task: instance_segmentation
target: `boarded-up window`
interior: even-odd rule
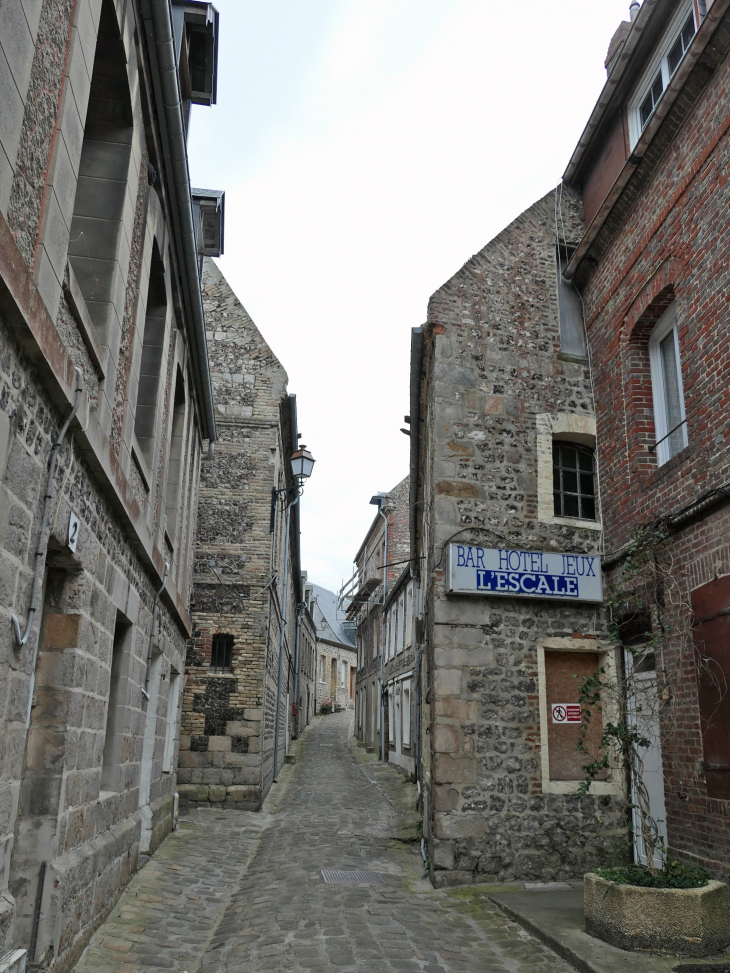
[[[698,698],[704,758],[704,769],[708,796],[724,800],[730,799],[730,576],[726,576],[694,590],[691,597],[695,620],[693,632],[697,658],[698,680]]]
[[[587,779],[583,767],[597,757],[602,733],[602,722],[601,713],[594,709],[585,742],[589,753],[576,750],[579,740],[580,722],[554,723],[552,709],[555,704],[578,704],[579,685],[588,676],[596,672],[598,665],[598,654],[587,652],[573,652],[545,651],[545,664],[546,692],[548,729],[548,746],[550,781],[581,781]],[[605,772],[596,779],[606,779]]]

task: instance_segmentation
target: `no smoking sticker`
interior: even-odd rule
[[[556,703],[552,705],[552,722],[555,724],[579,724],[581,721],[581,709],[579,704]]]

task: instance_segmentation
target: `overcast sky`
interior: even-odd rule
[[[226,190],[225,254],[219,267],[288,372],[290,392],[297,395],[300,433],[317,460],[302,500],[302,562],[312,581],[334,590],[352,574],[352,560],[375,514],[369,497],[396,485],[408,472],[408,438],[399,431],[409,407],[410,328],[424,323],[429,296],[518,214],[557,184],[605,80],[604,60],[613,31],[628,14],[627,0],[238,0],[214,0],[220,12],[218,103],[213,109],[194,108],[189,146],[192,185]]]

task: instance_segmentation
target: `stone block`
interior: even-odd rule
[[[451,697],[447,698],[437,699],[435,703],[435,715],[465,722],[475,722],[478,717],[478,701],[474,700],[465,700],[458,698]]]
[[[223,802],[226,798],[226,785],[211,785],[209,788],[209,800],[212,802]]]
[[[730,943],[730,919],[727,885],[717,881],[709,881],[706,886],[694,889],[665,889],[647,888],[611,882],[589,872],[584,879],[584,903],[587,932],[624,950],[660,952],[683,956],[704,956],[721,951]]]
[[[258,722],[254,723],[243,721],[230,721],[226,723],[226,728],[225,732],[227,736],[234,737],[249,737],[258,735],[260,731],[260,725]]]
[[[227,793],[226,800],[231,802],[244,803],[254,803],[259,801],[259,788],[254,785],[234,785],[227,788]]]
[[[180,733],[179,751],[189,751],[191,742],[191,735]]]
[[[447,754],[437,753],[434,758],[433,777],[435,783],[476,783],[477,777],[477,761],[472,757],[467,757],[456,759]]]
[[[436,868],[445,869],[454,869],[454,847],[453,842],[434,839],[432,845],[433,864]]]
[[[209,752],[229,752],[231,749],[231,736],[209,736],[208,741],[208,748]]]
[[[433,787],[433,793],[432,797],[434,810],[439,811],[449,811],[453,810],[458,806],[459,800],[459,793],[456,789],[446,786],[437,786]]]
[[[208,786],[200,784],[179,784],[177,790],[181,800],[198,801],[208,801]]]
[[[457,728],[449,724],[437,723],[434,728],[433,741],[433,751],[439,753],[449,753],[458,752],[460,748]]]
[[[434,835],[439,838],[448,839],[477,838],[483,837],[486,827],[486,823],[483,816],[476,814],[442,813],[437,811],[434,815]]]
[[[434,691],[437,697],[454,696],[460,695],[461,689],[462,674],[460,669],[448,668],[450,669],[437,668],[434,677]]]
[[[263,718],[263,708],[244,708],[244,719],[254,721],[261,721]]]

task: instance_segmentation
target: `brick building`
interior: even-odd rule
[[[294,692],[297,633],[302,629],[302,658],[297,695],[313,695],[314,627],[309,611],[297,609],[303,604],[302,575],[299,554],[299,504],[292,505],[289,549],[285,552],[285,491],[294,485],[289,460],[298,443],[296,398],[287,394],[287,374],[214,263],[206,259],[203,271],[203,294],[218,437],[214,454],[203,463],[195,550],[193,636],[188,646],[178,777],[181,802],[221,803],[233,807],[259,809],[273,781],[284,557],[288,558],[284,662],[279,709],[280,721],[278,767],[282,766],[294,728],[291,721]]]
[[[391,744],[388,728],[394,732],[393,715],[389,713],[388,704],[394,701],[395,682],[406,671],[403,667],[410,654],[404,656],[402,646],[396,654],[393,624],[397,614],[403,573],[410,559],[408,506],[409,498],[409,480],[407,476],[389,492],[373,498],[371,502],[378,506],[378,511],[354,560],[356,572],[340,594],[340,600],[349,599],[347,617],[357,623],[356,733],[359,741],[380,751],[380,702],[382,696],[384,708],[385,750],[390,760]],[[383,600],[383,583],[387,571],[387,585],[385,615]],[[391,640],[384,645],[391,624]],[[381,652],[387,652],[382,660],[382,684],[381,679]],[[386,565],[386,519],[387,523],[387,570]],[[382,694],[381,686],[386,686],[386,693]]]
[[[413,571],[422,585],[423,613],[416,611],[422,709],[420,738],[424,823],[434,884],[576,878],[608,858],[625,853],[628,842],[622,816],[623,778],[615,766],[581,801],[576,794],[587,758],[576,752],[580,717],[574,673],[590,674],[603,664],[616,668],[615,650],[605,637],[598,558],[601,534],[594,488],[595,418],[579,302],[560,278],[559,267],[584,230],[580,197],[565,189],[559,230],[556,234],[556,192],[551,192],[520,215],[431,297],[426,324],[412,333],[410,523]],[[594,720],[588,742],[594,753],[601,726]]]
[[[563,179],[582,199],[586,217],[564,273],[581,291],[593,364],[608,581],[619,586],[630,567],[627,546],[642,526],[666,536],[653,550],[658,573],[616,615],[617,626],[631,630],[633,640],[655,641],[651,667],[661,705],[659,780],[653,796],[660,813],[664,802],[668,845],[671,855],[698,864],[726,882],[730,873],[730,638],[727,613],[730,609],[730,418],[730,325],[727,318],[730,128],[730,4],[724,0],[644,3],[632,21],[619,26],[607,60],[608,79]]]
[[[31,3],[6,0],[0,6],[0,475],[0,737],[0,956],[12,947],[48,971],[69,969],[137,866],[139,854],[153,851],[174,825],[177,739],[192,569],[192,547],[201,457],[215,437],[198,264],[203,249],[218,253],[222,211],[194,213],[187,172],[186,133],[192,104],[213,104],[216,90],[217,14],[210,3],[153,4],[129,0]]]
[[[316,637],[316,696],[308,700],[312,712],[319,711],[324,703],[329,702],[337,709],[354,708],[356,664],[356,625],[346,618],[346,607],[338,607],[337,594],[308,581],[304,575],[304,601],[313,620]],[[306,701],[302,698],[300,706]]]

